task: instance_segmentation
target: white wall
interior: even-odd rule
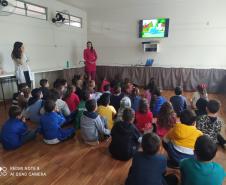
[[[154,66],[175,67],[210,68],[226,68],[226,13],[225,9],[226,5],[226,0],[220,0],[160,0],[156,1],[150,0],[143,0],[139,1],[129,1],[116,4],[112,1],[108,4],[107,2],[91,8],[87,7],[88,21],[88,39],[93,41],[97,50],[99,58],[98,63],[105,65],[124,65],[145,64],[147,58],[154,58],[155,61]],[[156,18],[163,17],[170,18],[169,34],[169,38],[160,39],[160,53],[144,53],[141,46],[142,39],[138,38],[138,21],[141,19]],[[149,41],[151,39],[145,39]]]
[[[15,41],[22,41],[25,46],[26,52],[30,60],[30,66],[33,71],[46,70],[44,69],[60,68],[65,67],[66,60],[69,60],[73,66],[78,65],[80,60],[82,59],[82,53],[86,43],[87,39],[87,29],[86,12],[82,10],[76,8],[53,0],[26,0],[29,2],[44,6],[48,8],[49,21],[45,21],[28,17],[17,15],[4,16],[0,16],[0,66],[7,72],[14,72],[14,67],[13,63],[11,59],[11,52]],[[71,14],[82,18],[83,24],[83,28],[70,27],[65,25],[58,27],[51,23],[52,16],[54,15],[56,11],[61,11],[63,10],[68,10]]]

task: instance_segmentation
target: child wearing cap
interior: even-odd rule
[[[124,109],[127,108],[131,108],[131,101],[129,97],[127,96],[126,96],[122,98],[120,102],[120,107],[118,111],[117,116],[115,120],[116,122],[119,121],[123,121],[122,117]]]

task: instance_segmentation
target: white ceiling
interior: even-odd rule
[[[72,5],[81,9],[87,10],[88,9],[93,8],[98,9],[107,8],[107,9],[124,7],[129,6],[144,6],[147,4],[149,5],[153,3],[156,4],[160,3],[169,2],[169,0],[57,0],[59,1],[68,4]],[[180,3],[186,1],[184,0],[170,0],[171,3]]]

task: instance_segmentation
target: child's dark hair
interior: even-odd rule
[[[75,74],[72,80],[72,84],[76,86],[77,85],[77,81],[80,80],[81,76],[81,75],[76,74],[78,75]]]
[[[28,88],[27,84],[26,83],[22,83],[18,85],[18,90],[21,91],[26,88]]]
[[[121,86],[118,84],[113,87],[113,92],[114,94],[118,94],[121,93]]]
[[[95,111],[96,107],[97,107],[97,103],[95,99],[93,99],[86,101],[86,102],[85,106],[88,112],[92,112]]]
[[[84,90],[83,92],[82,90],[82,97],[81,97],[83,101],[88,101],[90,97],[90,94],[88,90]]]
[[[108,93],[103,93],[98,101],[98,105],[106,106],[110,104],[110,94]]]
[[[173,107],[171,103],[167,101],[168,102],[166,102],[161,106],[158,116],[158,124],[161,128],[165,128],[168,129],[172,127],[173,125],[171,124],[173,124],[171,120],[174,113]]]
[[[105,90],[103,91],[110,91],[111,89],[111,88],[110,84],[106,84],[103,89]]]
[[[196,113],[195,115],[194,111],[186,109],[187,110],[182,111],[180,117],[181,124],[182,123],[188,125],[193,125],[194,121],[195,123],[196,117]]]
[[[75,86],[69,85],[67,88],[67,90],[65,94],[64,99],[68,98],[73,92],[74,88],[75,88]]]
[[[64,79],[56,79],[54,83],[53,82],[53,87],[57,89],[58,89],[66,84],[68,82]]]
[[[221,105],[219,101],[215,100],[209,100],[209,102],[207,104],[207,108],[209,112],[214,114],[218,112],[220,108]]]
[[[146,89],[149,89],[149,92],[153,93],[156,88],[157,88],[155,78],[152,77],[150,80],[150,81]]]
[[[28,100],[28,106],[29,106],[35,103],[36,101],[40,99],[40,96],[42,92],[40,88],[36,88],[32,90],[31,93],[32,97]]]
[[[159,137],[159,136],[154,133],[147,133],[149,134],[145,134],[142,138],[142,144],[143,152],[148,155],[154,155],[158,152],[160,147],[161,141]]]
[[[159,87],[156,87],[153,92],[153,95],[160,96],[161,96],[161,91]]]
[[[123,117],[123,121],[128,122],[134,121],[133,120],[135,116],[134,111],[130,108],[125,108],[123,112],[122,119]]]
[[[41,79],[40,81],[40,85],[41,87],[45,87],[48,82],[48,80],[46,79]]]
[[[175,88],[175,94],[177,95],[181,95],[182,93],[182,88],[178,86]]]
[[[44,108],[46,112],[51,112],[55,109],[56,105],[55,101],[50,99],[49,99],[45,101],[44,104]]]
[[[11,106],[9,109],[9,110],[8,114],[10,118],[15,118],[23,113],[22,112],[22,111],[20,107],[18,106]]]
[[[58,91],[55,89],[51,89],[49,92],[47,99],[50,99],[54,101],[54,102],[58,101],[56,100],[60,98],[60,94],[59,91]]]
[[[145,98],[141,98],[143,99],[140,99],[139,104],[139,112],[143,114],[146,114],[147,113],[149,108],[147,100]]]
[[[217,145],[212,141],[210,137],[206,135],[201,135],[203,136],[198,137],[195,144],[194,151],[196,155],[198,160],[203,161],[203,162],[212,160],[215,156],[217,151]]]

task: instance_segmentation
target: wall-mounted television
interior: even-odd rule
[[[168,37],[169,25],[169,18],[155,18],[157,19],[141,20],[140,19],[139,26],[139,37],[142,38],[161,38]]]

